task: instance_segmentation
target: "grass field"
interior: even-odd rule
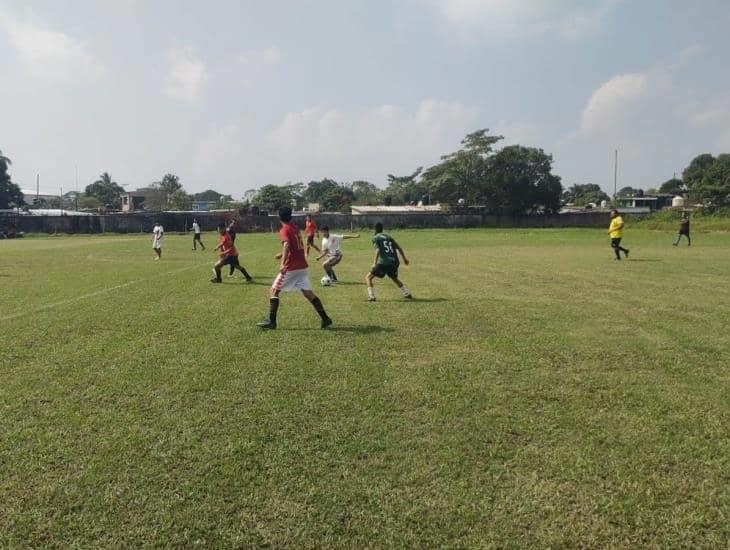
[[[454,547],[638,547],[727,547],[730,543],[730,233],[696,234],[693,248],[671,246],[672,233],[629,229],[624,242],[632,251],[630,261],[614,262],[604,231],[584,230],[393,232],[412,260],[400,273],[418,299],[403,302],[394,286],[381,280],[376,303],[366,303],[363,279],[372,257],[368,238],[345,242],[339,287],[316,289],[336,325],[321,332],[315,312],[301,296],[283,295],[277,332],[260,332],[254,325],[267,314],[267,286],[275,273],[275,235],[239,235],[240,256],[259,284],[247,285],[237,278],[209,284],[213,252],[191,252],[189,237],[167,235],[163,260],[155,263],[147,236],[83,236],[0,241],[0,547],[97,546]]]

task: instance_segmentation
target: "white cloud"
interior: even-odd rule
[[[512,145],[517,144],[530,147],[539,146],[537,143],[539,139],[540,132],[536,125],[528,122],[510,121],[501,120],[494,125],[493,134],[504,136],[504,140],[499,142],[499,146]]]
[[[248,134],[245,125],[230,125],[214,130],[198,144],[195,164],[201,174],[234,184],[243,189],[268,183],[280,183],[330,177],[341,180],[367,179],[377,184],[384,184],[387,173],[411,172],[415,167],[437,162],[441,155],[456,150],[466,133],[476,128],[478,111],[460,103],[426,99],[411,111],[392,105],[382,105],[357,112],[350,112],[334,108],[316,107],[288,113],[268,132],[264,141]]]
[[[598,32],[613,10],[622,0],[437,0],[424,0],[434,6],[450,24],[459,29],[465,37],[475,40],[483,36],[500,35],[539,35],[553,31],[570,40],[577,40]]]
[[[208,78],[207,70],[204,62],[197,57],[191,46],[175,47],[168,51],[168,58],[170,66],[166,81],[166,91],[168,96],[173,99],[191,103],[197,101]]]
[[[91,81],[101,76],[105,71],[104,66],[91,52],[87,43],[62,32],[45,28],[28,22],[20,21],[12,17],[0,13],[0,27],[4,28],[8,34],[12,45],[18,53],[32,75],[39,78],[66,81]]]
[[[282,59],[282,53],[275,45],[262,49],[245,51],[239,55],[237,60],[232,69],[233,73],[234,79],[240,81],[244,86],[250,87],[267,75],[271,69],[279,64]]]
[[[625,119],[631,115],[634,107],[650,93],[650,80],[647,74],[637,73],[615,76],[600,86],[591,96],[583,112],[581,120],[581,134],[592,135],[618,127]]]

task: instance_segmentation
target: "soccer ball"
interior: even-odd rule
[[[325,275],[321,280],[321,285],[324,286],[331,286],[332,282],[329,276]]]

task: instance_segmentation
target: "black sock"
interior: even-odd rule
[[[248,273],[243,266],[239,266],[239,268],[242,273],[247,280],[250,279],[251,279],[251,277]]]
[[[277,319],[277,315],[279,304],[279,297],[270,297],[270,303],[269,320],[272,324],[276,324]]]
[[[321,318],[323,320],[329,319],[328,318],[328,317],[321,301],[318,297],[315,297],[311,302],[311,303]]]
[[[619,248],[614,248],[615,254],[617,259],[621,260]]]
[[[329,276],[330,274],[330,278],[334,281],[337,281],[337,278],[335,273],[334,270],[330,269]]]

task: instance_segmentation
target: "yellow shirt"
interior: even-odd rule
[[[609,232],[610,238],[622,238],[623,228],[623,220],[620,215],[611,220],[609,228]]]

